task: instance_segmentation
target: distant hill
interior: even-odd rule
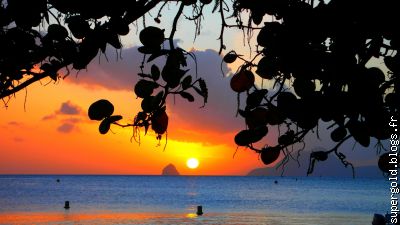
[[[346,177],[351,177],[352,173],[350,168],[345,168],[344,166],[340,167],[331,168],[327,165],[323,166],[321,162],[320,168],[315,168],[314,174],[309,175],[313,177],[318,176],[323,176]],[[377,166],[363,166],[361,167],[355,167],[355,173],[356,177],[363,178],[377,178],[382,177],[382,173]],[[280,169],[276,170],[275,168],[270,168],[264,167],[266,168],[257,168],[250,171],[246,176],[281,176],[282,170]],[[306,172],[307,170],[308,164],[304,164],[299,169],[298,166],[294,167],[293,165],[290,165],[285,169],[284,176],[306,176]]]
[[[168,164],[162,171],[162,175],[170,175],[175,176],[180,175],[176,168],[173,164]]]
[[[352,177],[352,172],[351,167],[346,167],[335,157],[330,157],[325,161],[316,163],[313,172],[310,176],[313,177]],[[300,167],[296,161],[292,160],[285,166],[285,170],[283,176],[306,176],[309,163],[309,154],[302,154],[299,158]],[[370,166],[361,166],[355,167],[355,176],[362,178],[382,178],[382,173],[377,166],[372,165]],[[277,170],[276,171],[275,167],[271,168],[266,167],[262,168],[257,168],[250,171],[246,176],[282,176],[282,167]],[[310,151],[326,151],[326,149],[319,147],[313,149]]]

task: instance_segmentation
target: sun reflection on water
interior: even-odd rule
[[[197,214],[193,213],[188,213],[187,215],[186,213],[186,218],[191,218],[189,219],[196,218],[199,216]]]

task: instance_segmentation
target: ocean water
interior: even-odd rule
[[[197,176],[56,176],[8,176],[0,176],[0,224],[249,224],[288,225],[312,224],[319,225],[338,224],[363,225],[371,224],[373,213],[386,213],[390,208],[389,184],[383,177],[378,179],[348,178],[286,177],[241,177]],[[197,205],[203,205],[204,216],[195,215]],[[70,201],[71,208],[67,211],[63,207],[65,201]]]

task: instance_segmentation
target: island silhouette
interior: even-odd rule
[[[165,167],[163,169],[161,174],[163,175],[170,176],[179,176],[180,174],[174,165],[170,163],[171,164],[169,164]]]

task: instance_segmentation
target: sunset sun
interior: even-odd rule
[[[198,167],[199,166],[199,162],[198,159],[194,158],[189,158],[186,163],[187,167],[191,169],[194,169]]]

